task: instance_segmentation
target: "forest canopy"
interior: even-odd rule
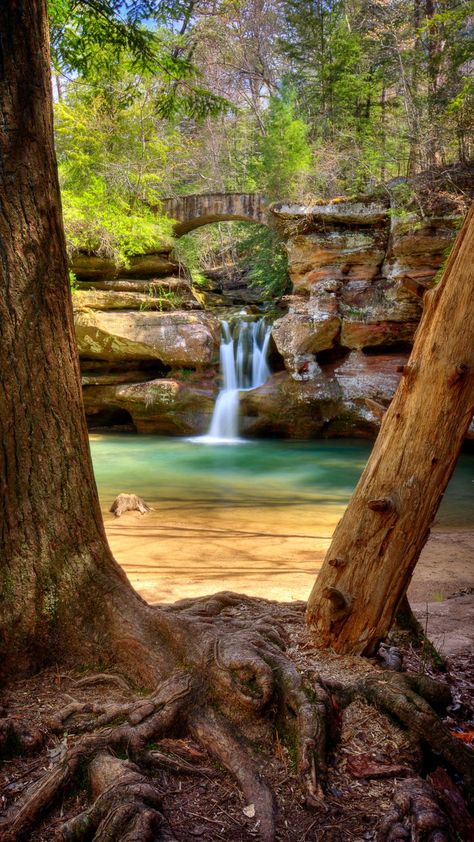
[[[57,145],[67,235],[70,248],[109,254],[122,260],[171,236],[170,222],[150,211],[162,197],[205,192],[263,192],[270,200],[338,196],[372,189],[377,183],[459,161],[465,164],[472,156],[473,97],[473,2],[453,0],[376,0],[367,3],[356,0],[226,0],[210,4],[205,0],[106,4],[99,16],[93,3],[75,5],[66,0],[50,2],[53,55]],[[225,231],[206,229],[195,236],[194,251],[210,254],[241,235]],[[268,233],[260,232],[261,247],[268,249]]]

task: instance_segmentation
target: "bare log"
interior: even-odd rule
[[[444,492],[452,473],[474,409],[474,208],[471,208],[456,242],[439,285],[424,296],[424,314],[416,335],[413,351],[395,395],[383,419],[380,432],[369,460],[343,518],[338,525],[322,568],[311,593],[307,609],[307,622],[313,632],[316,645],[332,648],[340,653],[373,654],[386,636],[405,593]],[[334,611],[336,593],[351,595],[350,611]],[[335,564],[336,559],[348,560],[346,564]]]

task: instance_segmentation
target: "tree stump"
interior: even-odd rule
[[[115,515],[115,517],[120,517],[125,511],[138,511],[142,514],[152,511],[152,507],[148,506],[142,498],[134,494],[124,493],[120,493],[115,499],[112,504],[109,511]]]

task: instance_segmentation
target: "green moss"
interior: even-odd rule
[[[283,722],[280,719],[276,724],[276,729],[281,742],[288,754],[291,767],[295,770],[297,769],[298,761],[298,745],[297,728],[289,727],[287,721]]]
[[[317,702],[317,697],[316,693],[313,688],[304,685],[303,690],[309,701],[313,704]]]

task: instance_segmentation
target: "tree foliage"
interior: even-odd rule
[[[56,142],[66,231],[70,249],[93,252],[125,261],[128,255],[156,248],[171,241],[172,223],[150,209],[170,186],[166,176],[172,166],[171,157],[179,150],[180,140],[174,131],[157,116],[153,100],[154,80],[149,74],[136,72],[129,61],[125,60],[109,74],[101,73],[95,80],[69,86],[63,98],[56,103]]]
[[[247,274],[250,287],[257,287],[264,290],[263,296],[267,299],[272,300],[280,298],[286,290],[288,283],[288,263],[287,254],[281,241],[272,229],[261,226],[251,226],[247,225],[239,238],[237,246],[238,263]]]
[[[149,249],[168,236],[171,227],[150,211],[162,197],[216,191],[262,192],[271,200],[338,195],[363,191],[382,181],[471,158],[474,105],[472,74],[472,0],[312,0],[237,0],[210,4],[204,0],[121,2],[117,0],[52,0],[50,6],[57,94],[57,141],[68,237],[71,247],[113,253],[123,259],[136,249]],[[267,235],[242,229],[242,253],[247,255],[250,239],[263,243]],[[194,271],[202,271],[212,236],[198,235],[204,252]],[[213,239],[219,248],[223,232]]]
[[[318,168],[329,189],[337,190],[338,182],[344,190],[355,175],[357,189],[375,179],[411,174],[431,166],[459,159],[466,161],[473,152],[468,136],[473,117],[472,84],[472,3],[455,0],[371,0],[367,3],[359,0],[284,0],[285,27],[280,41],[291,67],[291,75],[298,90],[303,112],[311,125],[312,137],[318,149]]]
[[[258,140],[253,168],[256,182],[270,200],[297,197],[304,189],[304,179],[311,167],[311,148],[308,141],[309,126],[296,114],[296,99],[294,90],[284,85],[280,92],[271,96],[263,120],[263,131]]]

